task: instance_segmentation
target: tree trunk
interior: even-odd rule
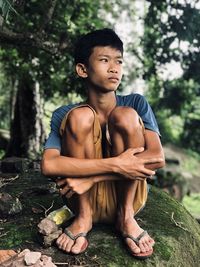
[[[5,156],[34,157],[38,155],[40,151],[41,146],[44,141],[45,136],[44,129],[43,120],[42,122],[43,114],[43,102],[40,93],[39,83],[33,80],[29,73],[25,73],[19,80],[14,112],[14,117],[11,123],[10,136],[11,136],[10,140]]]

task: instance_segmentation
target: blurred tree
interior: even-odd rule
[[[11,109],[12,118],[10,131],[11,137],[6,156],[14,155],[17,156],[33,156],[40,152],[41,145],[44,141],[44,127],[42,119],[43,115],[43,99],[47,99],[53,96],[55,92],[65,95],[76,90],[80,94],[84,95],[84,89],[78,82],[74,74],[72,53],[73,55],[73,44],[78,36],[90,30],[106,26],[106,22],[99,15],[101,9],[112,10],[112,6],[115,1],[109,4],[105,1],[75,0],[59,1],[55,0],[43,1],[16,1],[0,0],[0,49],[1,66],[4,72],[10,81]]]
[[[199,74],[200,62],[200,10],[199,1],[194,0],[188,1],[173,0],[171,1],[167,0],[161,1],[147,0],[149,7],[145,19],[145,32],[143,40],[144,56],[144,77],[148,82],[149,88],[148,95],[162,127],[164,130],[164,136],[166,141],[173,141],[173,136],[169,135],[170,131],[167,127],[166,120],[172,116],[177,115],[183,119],[182,140],[183,145],[194,149],[200,152],[199,129],[195,125],[199,125],[200,119],[200,113],[198,112],[200,108],[200,78]],[[167,68],[173,67],[172,71],[166,76]],[[192,123],[192,118],[196,121]]]

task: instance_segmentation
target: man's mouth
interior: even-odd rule
[[[119,81],[119,78],[113,76],[108,78],[108,79],[112,81],[117,82]]]

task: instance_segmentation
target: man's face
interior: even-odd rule
[[[92,53],[89,59],[89,63],[87,67],[86,68],[87,75],[88,89],[97,90],[99,90],[103,92],[115,91],[118,87],[121,81],[122,75],[122,68],[123,58],[121,52],[118,50],[109,46],[101,47],[102,46],[98,46],[94,48]]]

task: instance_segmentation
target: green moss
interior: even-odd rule
[[[53,210],[63,205],[61,198],[56,194],[52,194],[48,193],[48,190],[45,191],[45,184],[47,189],[48,188],[49,181],[37,171],[32,173],[26,173],[22,175],[16,180],[11,184],[7,185],[7,187],[3,189],[8,193],[19,198],[22,204],[23,208],[22,212],[14,216],[8,218],[4,220],[0,221],[0,247],[5,249],[14,248],[23,248],[27,246],[27,242],[31,244],[36,242],[37,225],[41,219],[45,217],[45,209],[48,209],[51,205],[53,200]],[[34,213],[32,208],[40,209],[42,213]],[[44,189],[39,188],[42,184]]]
[[[69,266],[77,265],[79,266],[83,265],[93,267],[153,267],[195,267],[200,266],[200,226],[184,207],[184,206],[159,189],[153,187],[150,189],[148,201],[145,208],[136,217],[141,227],[149,232],[156,242],[153,256],[145,261],[139,261],[135,259],[128,253],[127,249],[120,236],[114,230],[114,226],[102,225],[96,225],[88,236],[90,245],[86,253],[75,257],[64,253],[58,250],[56,246],[45,250],[45,253],[52,256],[54,262],[67,262]],[[32,189],[39,185],[47,183],[42,176],[36,173],[27,174],[14,184],[6,188],[10,193],[18,192],[24,208],[22,213],[13,218],[9,218],[9,221],[0,223],[0,228],[3,228],[0,234],[8,232],[6,236],[2,236],[0,240],[0,248],[34,248],[34,250],[42,250],[36,239],[36,227],[39,220],[44,217],[44,213],[40,214],[36,214],[32,212],[32,207],[41,208],[38,204],[49,208],[54,200],[53,210],[59,207],[63,204],[57,194],[48,193],[42,194]],[[20,191],[24,193],[19,194]]]
[[[36,231],[35,232],[32,226],[31,228],[31,225],[18,224],[20,223],[15,224],[14,222],[12,223],[6,223],[2,226],[4,226],[4,233],[6,233],[6,235],[2,236],[0,242],[0,247],[3,247],[4,249],[19,248],[25,247],[27,245],[26,243],[27,241],[31,242],[32,241],[33,243],[33,238]]]
[[[166,242],[166,238],[163,238],[158,235],[157,234],[154,238],[156,239],[156,245],[154,246],[154,250],[155,250],[157,255],[159,255],[162,259],[162,260],[166,261],[170,261],[169,260],[173,252],[173,246],[171,246],[170,247],[169,242]]]

